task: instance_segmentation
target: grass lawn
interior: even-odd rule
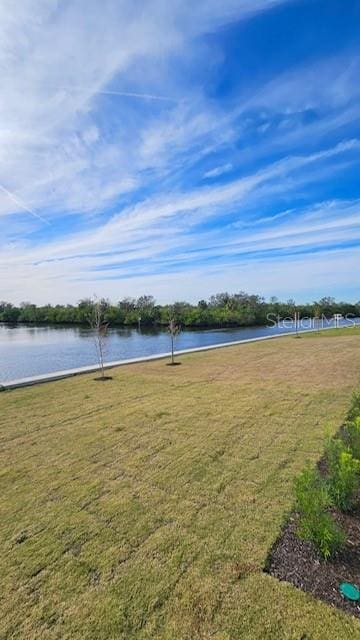
[[[127,639],[295,640],[360,638],[360,622],[261,572],[267,555],[293,502],[292,481],[307,459],[316,460],[322,451],[326,430],[335,431],[347,413],[353,388],[360,386],[360,331],[347,329],[225,348],[181,357],[182,366],[171,368],[161,361],[113,369],[114,380],[102,384],[89,375],[0,394],[0,493],[0,638],[79,640]]]
[[[354,326],[349,325],[348,327],[343,327],[327,329],[324,331],[307,332],[300,335],[313,338],[315,337],[329,337],[350,336],[354,336],[356,335],[360,337],[360,325]]]

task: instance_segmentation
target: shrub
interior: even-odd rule
[[[326,487],[320,476],[318,470],[313,468],[308,465],[295,481],[295,490],[297,505],[297,507],[300,513],[307,513],[318,512],[327,508],[331,503]]]
[[[356,418],[360,417],[360,392],[354,392],[352,398],[352,403],[351,408],[348,415],[348,419],[353,422]]]
[[[297,507],[300,516],[299,529],[299,536],[305,540],[311,541],[326,560],[333,555],[341,546],[344,542],[344,535],[342,531],[335,523],[332,519],[330,514],[325,510],[331,505],[331,500],[326,486],[324,482],[321,478],[317,470],[307,467],[297,479],[295,483],[295,488]]]
[[[347,450],[343,440],[337,437],[333,438],[329,437],[326,443],[325,452],[325,456],[327,464],[328,474],[331,475],[335,473],[337,468],[338,462],[340,456],[343,451]]]
[[[330,514],[326,512],[323,512],[318,515],[318,519],[316,523],[315,529],[312,530],[312,540],[326,561],[327,560],[344,545],[345,539],[345,535],[341,528],[335,523]]]
[[[354,503],[359,486],[360,472],[360,461],[354,458],[343,442],[339,439],[334,439],[329,441],[326,451],[326,456],[328,464],[328,470],[327,483],[330,497],[334,505],[344,512],[349,511],[354,507]]]
[[[345,439],[348,445],[350,451],[354,458],[360,460],[360,416],[355,418],[346,424]]]

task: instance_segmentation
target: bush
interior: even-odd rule
[[[327,464],[328,474],[330,475],[335,474],[338,463],[339,458],[342,452],[347,450],[343,440],[340,438],[337,437],[333,438],[328,438],[325,449],[325,457]]]
[[[341,528],[335,523],[330,514],[326,512],[322,512],[318,517],[315,529],[312,530],[312,537],[311,539],[324,558],[326,560],[327,560],[344,545],[345,539],[345,535]]]
[[[325,510],[331,505],[331,500],[327,488],[318,471],[307,467],[297,479],[295,483],[295,490],[298,510],[300,518],[299,527],[299,536],[303,539],[312,542],[326,560],[330,557],[341,547],[344,542],[344,535],[342,531],[335,523],[332,519],[330,514]]]
[[[360,416],[353,419],[354,420],[347,423],[346,426],[345,436],[344,436],[350,451],[354,458],[360,460]]]
[[[360,470],[360,461],[354,458],[341,439],[334,439],[329,441],[326,451],[326,457],[328,464],[328,471],[327,482],[329,493],[332,503],[342,511],[349,511],[353,508],[357,492],[359,488]]]
[[[354,421],[355,419],[360,417],[360,392],[355,392],[357,393],[353,393],[352,399],[352,403],[350,411],[348,417],[349,421]]]
[[[295,490],[297,505],[297,507],[300,513],[316,513],[329,507],[331,503],[326,487],[320,476],[318,470],[312,468],[308,465],[306,468],[295,481]]]

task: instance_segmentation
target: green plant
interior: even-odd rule
[[[334,474],[336,470],[338,463],[339,458],[342,452],[347,450],[346,446],[343,440],[339,437],[328,437],[325,448],[325,459],[326,459],[328,475],[330,476]]]
[[[332,503],[342,511],[349,511],[353,508],[356,495],[359,488],[360,470],[360,461],[356,459],[346,447],[343,441],[338,438],[328,441],[326,452],[326,457],[328,465],[327,486]]]
[[[360,415],[352,421],[346,423],[345,436],[344,436],[347,443],[350,451],[355,459],[360,460]]]
[[[304,470],[295,480],[295,491],[297,508],[300,513],[308,513],[317,512],[326,509],[330,504],[328,493],[325,485],[323,482],[317,469],[313,468],[308,464]]]
[[[338,550],[342,547],[345,541],[345,535],[341,528],[335,523],[330,514],[326,512],[319,513],[315,529],[312,530],[313,535],[312,539],[325,560],[329,559]]]
[[[357,418],[360,417],[360,391],[353,393],[351,407],[348,416],[349,421],[353,421]]]
[[[298,533],[301,538],[312,542],[321,554],[326,560],[334,554],[341,546],[344,542],[344,535],[341,529],[336,525],[331,516],[326,509],[331,505],[331,500],[327,488],[318,471],[308,466],[295,481],[295,488],[297,507],[299,514],[299,526]]]

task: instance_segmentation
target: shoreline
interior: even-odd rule
[[[95,372],[99,371],[99,364],[94,364],[81,367],[32,376],[23,378],[0,382],[0,392],[44,383],[68,378]],[[210,345],[175,351],[173,355],[177,356],[234,346],[285,337],[309,333],[315,333],[319,331],[325,331],[334,329],[334,327],[324,327],[317,330],[312,329],[304,329],[297,332],[293,331],[280,334],[261,336],[223,343],[218,343]],[[165,352],[163,353],[135,358],[126,359],[104,363],[104,369],[106,370],[122,366],[163,359],[171,357],[171,352]]]

